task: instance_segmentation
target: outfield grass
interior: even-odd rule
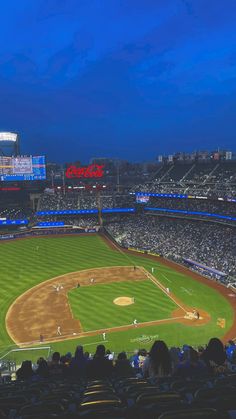
[[[157,327],[152,326],[141,329],[137,329],[109,334],[107,344],[110,348],[118,351],[123,349],[130,350],[142,346],[149,347],[153,336],[157,336],[166,340],[169,345],[179,345],[187,342],[194,345],[206,343],[210,337],[215,336],[222,337],[231,326],[233,321],[232,308],[225,298],[213,289],[201,283],[194,280],[186,274],[182,274],[153,260],[131,254],[129,258],[121,252],[110,249],[100,236],[96,235],[84,236],[50,237],[11,241],[0,243],[0,337],[0,349],[1,353],[12,344],[5,328],[5,318],[8,308],[18,296],[28,289],[41,282],[56,276],[94,267],[141,265],[151,273],[151,267],[155,268],[154,275],[180,299],[184,304],[207,311],[211,316],[210,322],[204,326],[195,327],[173,324],[164,324]],[[102,336],[94,337],[95,336],[52,344],[53,349],[64,351],[73,350],[76,344],[81,343],[90,351],[94,350],[96,344],[102,340]],[[81,312],[82,320],[86,328],[95,327],[94,318],[88,319],[95,300],[91,293],[91,300],[87,294],[86,299],[90,301],[90,305]],[[131,316],[140,319],[153,309],[147,307],[148,303],[138,308],[138,315],[134,311]],[[218,317],[226,319],[226,329],[221,329],[217,324]],[[165,303],[163,307],[167,315],[174,308]],[[164,301],[157,288],[152,288],[154,293],[158,293],[157,300]],[[148,297],[146,293],[150,289],[143,289],[143,295],[144,303]],[[109,294],[116,293],[113,287],[117,284],[112,284]],[[120,322],[117,315],[113,315],[113,322]],[[99,325],[101,314],[99,310],[96,321]],[[99,288],[87,287],[94,293]],[[81,292],[86,292],[85,287],[81,287]],[[136,310],[134,305],[131,310]],[[163,311],[160,315],[166,315]]]

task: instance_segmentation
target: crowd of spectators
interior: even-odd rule
[[[223,272],[229,276],[236,277],[236,228],[214,223],[210,223],[203,221],[193,221],[181,219],[174,219],[149,215],[133,215],[122,219],[122,222],[119,221],[110,223],[108,218],[105,226],[110,235],[122,246],[135,248],[160,254],[165,257],[182,263],[184,257],[192,260]]]
[[[65,194],[61,192],[49,193],[45,192],[40,198],[38,208],[39,211],[48,210],[65,210],[94,209],[99,207],[103,208],[107,208],[122,207],[134,205],[135,198],[129,194],[109,193],[105,191],[99,193],[99,198],[96,192],[79,191],[81,192],[69,192]]]
[[[143,349],[137,350],[130,356],[125,352],[121,352],[116,356],[102,344],[98,345],[94,355],[84,351],[82,346],[76,347],[74,355],[69,352],[63,355],[55,351],[50,359],[39,358],[35,365],[29,360],[23,361],[21,367],[16,370],[16,381],[0,379],[0,413],[2,418],[64,418],[82,418],[89,419],[96,418],[101,419],[106,418],[133,419],[184,418],[188,417],[205,418],[228,418],[228,412],[236,409],[235,393],[236,379],[235,369],[236,349],[235,341],[229,341],[226,346],[217,338],[212,338],[207,345],[196,348],[186,344],[181,347],[174,347],[168,348],[165,342],[161,340],[154,341],[150,350]]]
[[[163,164],[157,171],[153,179],[143,183],[136,184],[132,189],[135,192],[169,193],[180,193],[200,196],[219,197],[235,197],[236,193],[236,161],[230,162],[207,162],[186,164],[182,163],[175,163]]]
[[[47,215],[47,218],[39,216],[35,218],[35,220],[33,224],[34,226],[41,222],[64,222],[65,227],[66,226],[71,226],[83,228],[91,228],[95,227],[99,225],[98,218],[97,214],[91,215],[84,214],[82,215],[75,215],[77,216],[69,215],[71,216],[63,215]]]
[[[195,348],[186,344],[181,347],[174,347],[168,348],[164,341],[159,340],[155,341],[149,351],[145,349],[135,350],[132,355],[122,352],[116,355],[108,349],[106,350],[104,344],[99,344],[94,355],[84,351],[82,346],[77,346],[75,351],[74,356],[69,352],[61,356],[59,352],[54,352],[50,360],[46,360],[40,357],[34,366],[31,361],[24,361],[21,367],[17,370],[16,375],[17,379],[42,378],[48,378],[49,376],[62,375],[69,377],[95,378],[99,379],[109,377],[121,377],[136,376],[156,380],[160,378],[171,376],[187,377],[188,376],[198,376],[209,373],[213,374],[221,372],[229,372],[235,370],[234,366],[236,363],[236,343],[230,340],[226,346],[217,338],[212,338],[205,347],[201,346]]]
[[[188,199],[168,198],[164,198],[150,197],[148,204],[148,206],[153,207],[163,208],[192,211],[206,212],[224,215],[227,215],[236,217],[236,202],[230,202],[222,201],[207,199]]]
[[[25,219],[33,216],[34,211],[30,208],[20,207],[11,208],[7,208],[3,207],[5,208],[0,208],[0,218],[4,218],[12,220],[17,219]]]

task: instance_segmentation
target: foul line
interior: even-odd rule
[[[151,274],[144,269],[143,267],[139,267],[142,271],[154,284],[164,292],[166,296],[170,298],[174,303],[186,313],[187,313],[187,310],[181,305],[167,292],[165,287]]]
[[[79,332],[75,335],[65,334],[65,335],[50,337],[52,338],[46,338],[45,337],[44,342],[34,341],[21,343],[17,343],[17,344],[20,348],[25,347],[29,345],[35,344],[40,345],[40,344],[60,342],[64,339],[69,340],[79,339],[82,338],[90,336],[102,334],[103,332],[107,333],[105,334],[112,333],[124,328],[125,330],[130,329],[135,330],[139,328],[145,327],[146,325],[150,325],[154,324],[158,325],[160,323],[165,322],[172,323],[174,319],[175,320],[180,320],[186,318],[183,316],[176,316],[178,317],[174,317],[163,319],[137,323],[137,325],[131,324],[118,326],[110,328],[106,328],[93,330],[83,332]],[[98,343],[105,342],[104,340],[103,340]]]
[[[172,283],[172,282],[166,275],[161,272],[161,274],[168,282]]]
[[[102,340],[102,341],[100,341],[88,343],[83,344],[83,348],[85,346],[89,346],[97,344],[101,344],[101,342],[103,343],[107,343],[110,341],[106,340]]]
[[[144,268],[139,266],[138,267],[145,275],[147,277],[165,293],[173,302],[187,314],[187,310],[181,305],[167,292],[165,287],[151,274]],[[131,258],[127,255],[127,253],[122,251],[119,246],[112,241],[111,242],[116,249],[124,256],[130,261],[133,262]]]

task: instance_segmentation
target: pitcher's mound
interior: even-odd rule
[[[126,297],[119,297],[115,299],[114,298],[113,303],[117,305],[124,306],[130,305],[134,303],[134,298]]]

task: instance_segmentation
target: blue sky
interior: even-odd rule
[[[212,149],[218,147],[235,150],[236,82],[236,33],[235,26],[236,0],[32,0],[9,0],[1,4],[0,51],[0,130],[16,131],[21,135],[22,152],[32,154],[46,154],[49,160],[64,161],[80,160],[85,162],[94,156],[116,157],[133,160],[150,160],[163,153],[167,154],[181,150]]]

